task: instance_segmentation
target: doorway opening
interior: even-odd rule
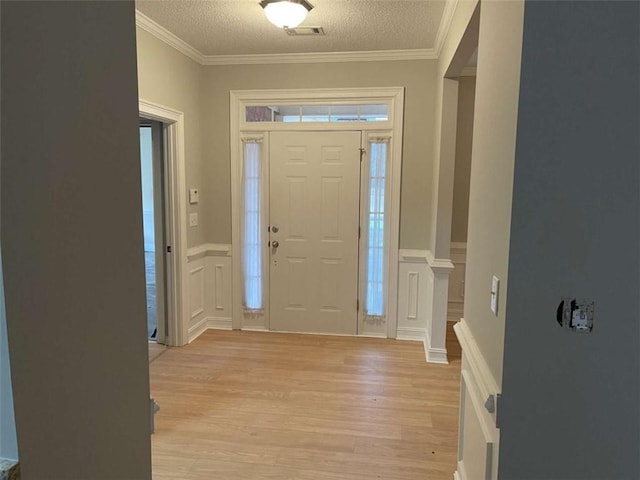
[[[464,310],[465,276],[466,270],[467,234],[473,132],[477,55],[477,51],[472,56],[458,78],[456,142],[453,193],[450,257],[454,267],[449,279],[447,318],[448,322],[447,341],[455,339],[451,325],[463,318]]]
[[[164,334],[167,330],[167,298],[166,293],[167,287],[165,250],[167,246],[165,220],[166,211],[165,204],[165,190],[163,126],[160,122],[141,118],[139,127],[140,137],[140,153],[142,188],[142,206],[146,289],[147,311],[147,334],[150,341],[164,344]]]
[[[186,212],[186,196],[184,154],[184,113],[140,99],[139,104],[139,115],[141,119],[141,134],[151,137],[150,148],[152,158],[150,172],[142,172],[148,182],[153,185],[152,193],[147,192],[147,199],[153,199],[153,212],[146,214],[149,226],[153,218],[153,228],[147,227],[146,236],[149,264],[148,275],[151,280],[155,277],[155,302],[150,302],[149,311],[156,307],[155,342],[172,346],[180,346],[187,343],[187,327],[188,309],[184,298],[188,298],[187,285],[183,280],[186,276],[186,230],[185,226]],[[151,339],[153,325],[149,321],[148,330]],[[143,140],[141,135],[141,149]]]

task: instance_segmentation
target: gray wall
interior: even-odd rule
[[[423,60],[418,61],[363,62],[341,63],[263,65],[217,66],[205,67],[203,79],[203,122],[204,154],[209,206],[207,229],[207,238],[213,243],[231,243],[230,147],[229,142],[229,90],[258,89],[333,88],[405,86],[405,104],[400,232],[400,248],[427,249],[429,221],[424,215],[431,198],[431,182],[433,142],[433,113],[435,94],[436,61]]]
[[[24,480],[69,479],[150,479],[149,387],[139,161],[134,2],[2,2],[1,46],[2,98],[1,232],[7,317],[19,449]]]
[[[229,92],[233,90],[254,89],[335,88],[405,86],[405,104],[400,233],[400,248],[428,249],[429,229],[429,215],[432,184],[435,83],[437,60],[303,64],[201,66],[138,27],[137,38],[140,98],[185,112],[185,135],[187,187],[200,187],[200,205],[189,205],[189,212],[199,212],[200,226],[188,229],[188,246],[193,247],[205,243],[231,243],[231,192],[229,130]]]
[[[506,295],[508,284],[507,274],[509,255],[509,243],[518,100],[524,3],[520,0],[507,2],[499,1],[484,1],[480,7],[480,23],[470,186],[464,309],[464,318],[498,386],[501,384],[503,355]],[[491,279],[494,274],[501,282],[497,316],[490,309]]]
[[[204,172],[202,151],[203,143],[201,136],[201,113],[202,109],[201,92],[202,66],[140,28],[136,31],[139,98],[182,112],[184,117],[185,164],[187,188],[198,188],[200,192],[200,203],[196,205],[187,204],[188,213],[199,213],[199,225],[195,227],[188,227],[188,215],[185,221],[188,248],[210,241],[205,238],[206,225],[210,223],[208,201],[211,195],[211,181],[203,176]]]
[[[526,1],[511,235],[504,364],[501,442],[499,474],[502,479],[640,479],[639,431],[640,331],[639,281],[640,213],[640,94],[640,4],[636,2],[552,2]],[[595,300],[595,325],[590,335],[575,334],[559,328],[554,317],[561,295]]]
[[[473,128],[476,77],[460,77],[458,91],[458,107],[456,137],[455,168],[454,179],[451,233],[451,242],[466,242],[469,204],[469,196],[472,150]]]

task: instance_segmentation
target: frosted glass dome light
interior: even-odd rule
[[[262,0],[259,5],[264,9],[267,18],[270,22],[279,28],[294,28],[301,24],[305,19],[308,13],[313,7],[310,3],[305,0]]]

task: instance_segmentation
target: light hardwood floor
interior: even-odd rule
[[[401,480],[451,480],[456,466],[460,365],[460,351],[453,335],[449,335],[450,365],[426,365],[422,343],[378,339],[229,331],[207,331],[191,345],[169,350],[150,365],[152,395],[161,407],[156,419],[156,432],[153,436],[153,479],[158,480],[234,480],[238,479],[355,480],[376,479]]]

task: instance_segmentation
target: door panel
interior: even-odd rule
[[[272,246],[270,253],[270,325],[272,330],[321,333],[357,334],[358,249],[360,162],[361,132],[271,132],[270,137],[270,223],[274,228],[269,235]]]

